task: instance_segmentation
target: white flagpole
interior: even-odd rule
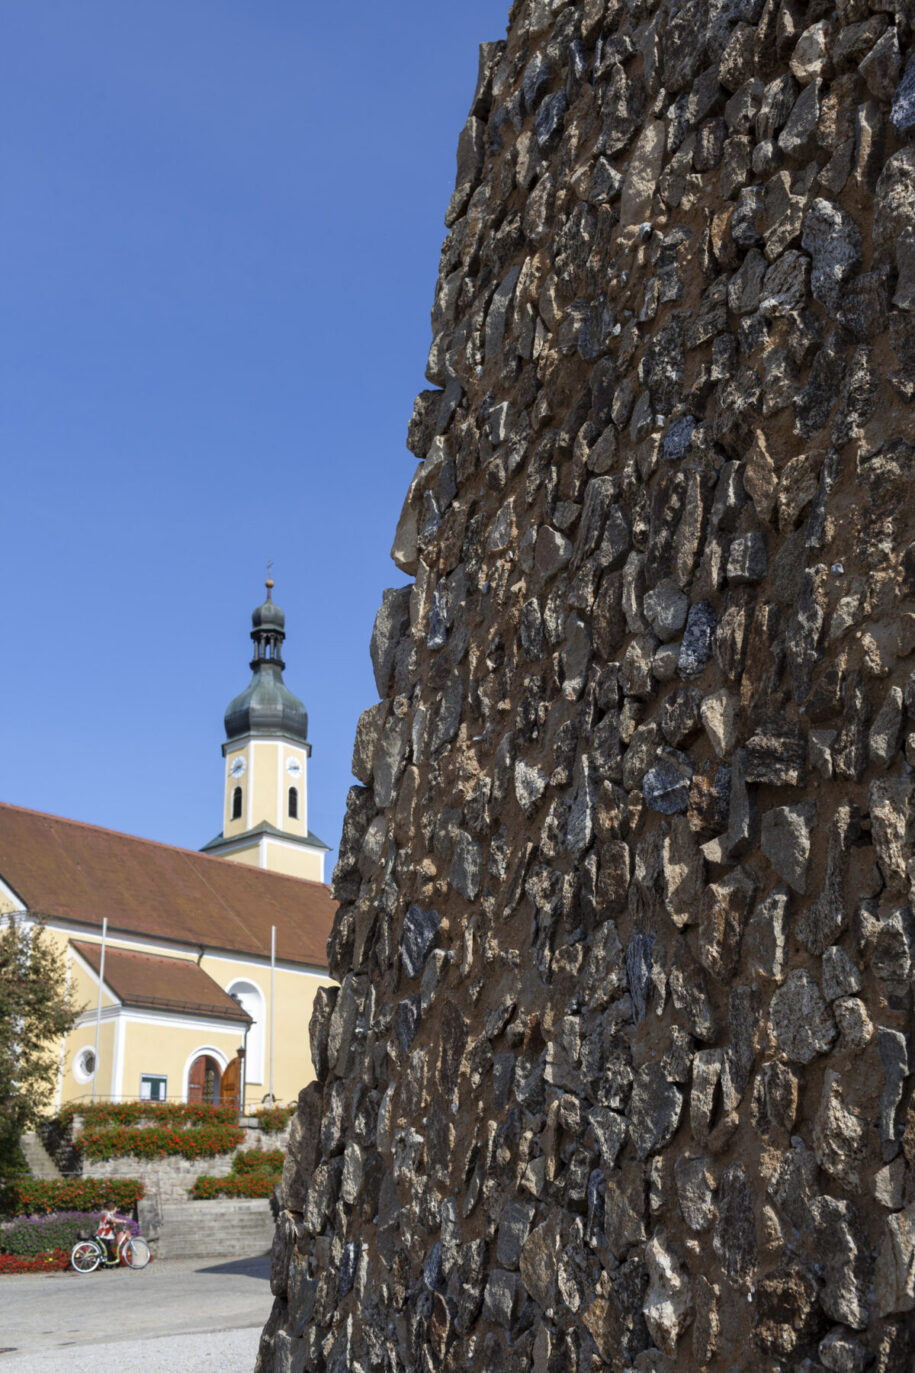
[[[276,935],[276,927],[271,926],[271,966],[270,989],[269,1068],[269,1085],[270,1105],[274,1105],[274,1023],[275,989]]]
[[[97,1087],[99,1064],[99,1052],[103,986],[104,977],[107,929],[107,917],[103,917],[98,994],[95,1043],[95,1064],[92,1081],[92,1100],[95,1101]]]

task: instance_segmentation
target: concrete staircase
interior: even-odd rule
[[[141,1231],[158,1258],[221,1258],[254,1257],[270,1252],[274,1235],[274,1220],[267,1199],[220,1199],[171,1203],[160,1206],[154,1199],[139,1202],[138,1214]]]
[[[46,1180],[59,1179],[62,1175],[36,1133],[28,1132],[22,1135],[20,1139],[20,1145],[30,1173],[34,1177]]]

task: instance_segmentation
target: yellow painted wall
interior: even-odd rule
[[[282,745],[276,741],[259,740],[251,743],[251,804],[250,823],[252,827],[263,821],[280,827],[277,802],[277,780],[281,763]]]
[[[266,870],[278,872],[313,881],[323,881],[323,854],[318,851],[284,845],[278,842],[273,842],[268,837],[265,841]]]
[[[84,1006],[86,1013],[94,1013],[98,1004],[98,981],[88,970],[78,955],[67,950],[70,961],[70,984],[71,996],[76,1004]],[[117,1001],[103,985],[102,996],[102,1009],[115,1005]],[[110,940],[107,947],[111,947]]]
[[[22,903],[18,901],[0,887],[0,914],[5,914],[15,912],[21,912],[23,909]]]
[[[226,755],[226,759],[223,832],[226,837],[232,837],[244,833],[248,827],[248,789],[251,777],[251,760],[248,745],[232,749]],[[242,787],[242,808],[241,819],[232,820],[232,797],[236,787]],[[240,756],[246,762],[246,771],[237,779],[231,776],[231,766]]]
[[[206,1043],[218,1048],[231,1060],[242,1042],[242,1029],[212,1030],[205,1026],[170,1026],[166,1017],[156,1017],[141,1025],[129,1019],[129,1009],[123,1023],[124,1042],[121,1093],[128,1099],[139,1095],[141,1073],[160,1073],[167,1076],[169,1098],[176,1099],[182,1091],[184,1066],[188,1057]],[[274,1095],[278,1101],[294,1102],[300,1090],[314,1078],[306,1032],[318,986],[334,984],[327,976],[280,967],[275,973],[274,1070]],[[91,1099],[92,1083],[78,1083],[71,1067],[80,1049],[95,1042],[94,1012],[97,1002],[97,983],[68,947],[71,937],[100,945],[100,935],[71,933],[48,925],[49,936],[70,961],[71,996],[85,1008],[86,1023],[78,1027],[67,1037],[61,1101]],[[269,1089],[269,1022],[270,968],[268,963],[204,955],[200,965],[223,990],[242,979],[260,988],[264,998],[264,1067],[262,1081],[259,1074],[249,1074],[246,1100],[249,1105],[259,1105]],[[118,1091],[110,1082],[115,1052],[114,1020],[102,1020],[96,1085],[98,1099],[107,1099]],[[166,948],[160,943],[109,935],[108,946],[186,958],[188,954]],[[103,1009],[117,1004],[106,990],[103,994]]]
[[[263,848],[265,862],[263,866],[267,870],[313,881],[324,882],[324,851],[284,844],[267,836],[262,836],[250,847],[244,847],[222,854],[223,859],[257,867],[261,866],[261,852]]]
[[[92,1082],[79,1082],[73,1071],[73,1063],[79,1051],[85,1047],[94,1047],[96,1035],[95,1021],[91,1021],[75,1028],[67,1038],[65,1065],[62,1085],[61,1100],[62,1104],[72,1100],[90,1101],[92,1096]],[[115,1025],[113,1020],[103,1020],[100,1029],[98,1064],[96,1075],[97,1100],[108,1100],[112,1095],[112,1073],[114,1062],[115,1036]]]
[[[307,1027],[318,987],[335,985],[328,977],[305,972],[296,972],[280,967],[275,975],[274,1066],[274,1096],[280,1101],[295,1101],[299,1091],[315,1078],[308,1042]],[[264,999],[264,1037],[265,1048],[263,1081],[255,1081],[253,1069],[248,1078],[246,1101],[257,1106],[269,1090],[270,967],[265,965],[205,956],[200,964],[218,984],[226,989],[236,980],[249,980],[261,989]]]
[[[305,749],[284,742],[279,749],[279,788],[277,800],[278,808],[277,826],[286,833],[302,838],[307,837],[307,754]],[[298,790],[298,817],[294,819],[288,815],[288,791],[293,786]],[[293,759],[299,765],[299,772],[291,775],[287,767]]]
[[[307,837],[307,752],[304,747],[276,739],[251,739],[242,745],[230,748],[226,755],[223,833],[226,838],[236,837],[264,821],[287,833],[302,838]],[[295,786],[299,794],[298,818],[290,818],[288,812],[288,793],[290,786]],[[242,814],[240,819],[232,820],[232,799],[236,787],[242,788]],[[246,769],[240,778],[232,778],[231,766],[240,757],[245,759]],[[300,769],[296,775],[289,774],[287,763],[294,758]]]
[[[167,1076],[167,1092],[169,1100],[182,1100],[184,1070],[190,1056],[205,1052],[209,1048],[218,1048],[231,1062],[242,1042],[241,1028],[217,1032],[203,1024],[198,1027],[171,1026],[157,1017],[155,1023],[135,1022],[128,1015],[124,1024],[123,1070],[122,1089],[125,1099],[136,1098],[140,1093],[140,1078],[144,1073]]]
[[[259,867],[260,863],[260,844],[256,842],[252,848],[240,848],[224,855],[225,859],[246,864],[255,867]]]
[[[314,999],[319,987],[336,985],[327,977],[300,977],[296,986],[289,985],[280,994],[278,972],[277,1003],[275,1029],[276,1056],[274,1070],[275,1094],[279,1100],[293,1102],[301,1089],[315,1079],[310,1053],[307,1030],[311,1017]]]

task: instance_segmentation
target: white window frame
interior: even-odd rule
[[[246,1084],[263,1086],[265,1079],[267,1028],[267,1000],[263,989],[253,976],[237,976],[227,985],[226,990],[229,995],[240,990],[251,989],[259,999],[261,1010],[261,1020],[255,1023],[257,1028],[252,1025],[248,1030],[246,1042],[245,1079]]]
[[[140,1073],[140,1100],[163,1101],[167,1100],[168,1092],[168,1079],[167,1074],[159,1073]],[[154,1098],[151,1094],[148,1098],[143,1096],[143,1088],[144,1080],[151,1083],[156,1082],[164,1084],[164,1088],[162,1096]]]
[[[98,1056],[93,1045],[86,1045],[76,1052],[73,1062],[73,1075],[77,1082],[83,1085],[93,1082],[98,1070]],[[84,1066],[83,1059],[89,1053],[96,1060],[91,1071]]]

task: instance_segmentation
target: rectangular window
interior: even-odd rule
[[[143,1074],[140,1080],[140,1100],[158,1101],[166,1101],[167,1081],[167,1076]]]

